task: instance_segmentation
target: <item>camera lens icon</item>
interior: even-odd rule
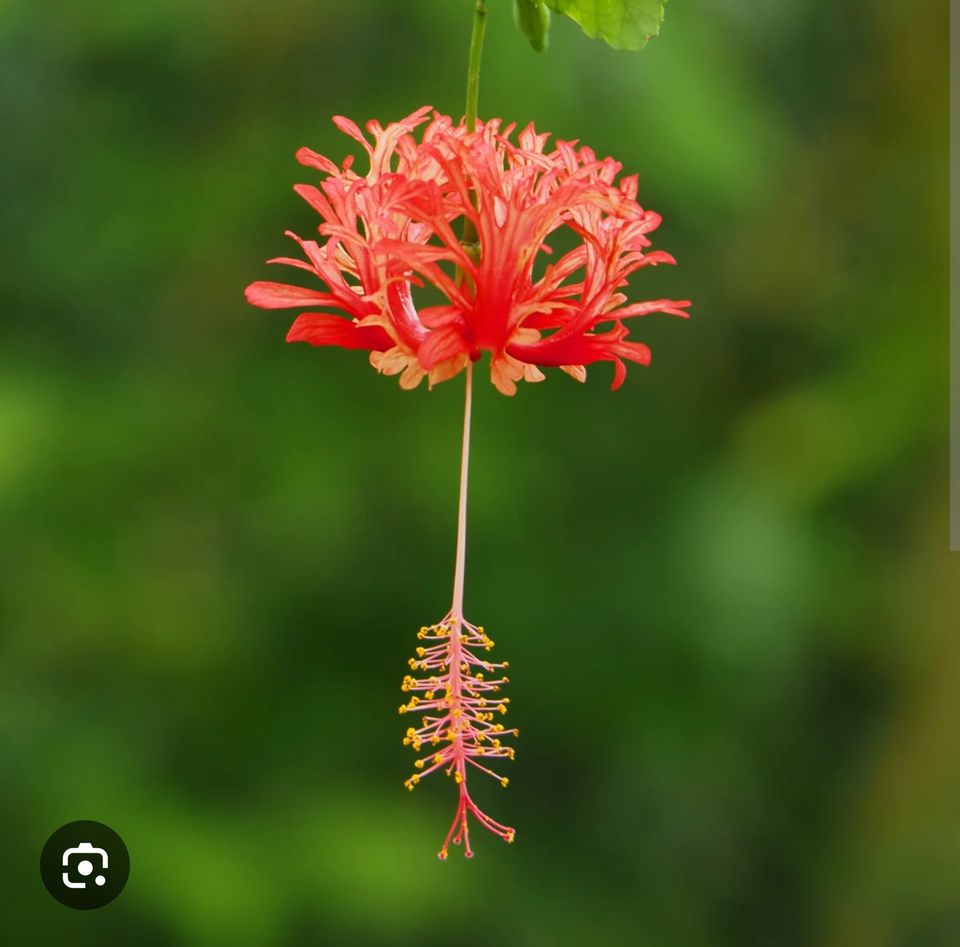
[[[65,850],[62,857],[62,865],[65,869],[62,874],[62,881],[65,886],[72,889],[81,889],[86,888],[87,882],[83,880],[74,880],[70,877],[74,873],[87,879],[95,871],[94,862],[91,857],[97,860],[101,871],[106,870],[109,866],[109,856],[106,850],[95,846],[91,842],[82,841],[76,846]],[[106,876],[99,872],[93,880],[98,887],[106,884]],[[79,861],[75,856],[81,856]]]
[[[79,820],[62,826],[49,837],[43,847],[40,860],[40,873],[43,884],[52,897],[66,907],[81,910],[101,908],[113,901],[124,889],[130,873],[130,856],[123,839],[111,828],[103,823],[91,820]]]

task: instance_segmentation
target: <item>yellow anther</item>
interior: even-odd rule
[[[502,732],[504,729],[503,725],[499,723],[497,723],[492,729],[496,732]]]
[[[407,712],[407,708],[406,705],[400,705],[398,709],[399,714],[403,714]]]
[[[443,757],[442,753],[436,753],[433,758],[435,763],[442,763],[443,761]]]
[[[502,714],[504,714],[508,711],[504,703],[500,703],[496,709]],[[417,698],[412,698],[411,701],[412,703]]]
[[[505,837],[505,841],[509,843],[513,843],[515,836],[515,831],[511,829],[507,833]]]
[[[507,668],[510,666],[508,661],[506,661],[502,662],[502,668]]]
[[[491,742],[493,747],[498,748],[501,746],[501,741],[498,739],[493,739]]]
[[[463,779],[462,773],[458,772],[456,773],[455,774],[455,782],[458,784],[462,783]]]
[[[423,657],[425,653],[425,649],[422,647],[417,647],[415,652],[418,656]]]
[[[475,676],[478,681],[482,681],[484,680],[484,676],[483,672],[478,672]]]
[[[414,762],[414,764],[415,768],[420,769],[422,769],[424,765],[424,761],[420,759],[419,759]]]
[[[435,696],[435,692],[433,691],[429,691],[425,693],[425,699],[429,700],[433,700]]]
[[[507,777],[504,777],[500,779],[500,783],[502,787],[506,788],[508,786],[509,780]]]

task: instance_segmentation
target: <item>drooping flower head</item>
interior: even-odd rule
[[[421,628],[421,641],[400,688],[409,696],[399,712],[421,717],[403,738],[419,755],[406,785],[411,791],[425,776],[442,771],[458,784],[458,808],[438,854],[445,860],[452,843],[471,856],[470,819],[510,843],[516,831],[482,812],[467,788],[468,775],[478,769],[506,786],[509,779],[490,767],[515,757],[509,742],[519,734],[499,721],[510,701],[501,694],[507,665],[484,656],[494,645],[482,628],[465,620],[463,608],[472,363],[490,353],[490,378],[502,393],[512,395],[519,380],[542,381],[541,367],[558,367],[583,382],[589,365],[605,360],[614,363],[613,389],[624,383],[627,361],[648,364],[651,352],[643,343],[628,340],[628,319],[656,312],[685,316],[689,302],[664,299],[631,303],[625,292],[630,275],[643,266],[675,262],[667,252],[651,250],[649,236],[661,218],[637,204],[637,177],[618,178],[622,165],[573,142],[556,142],[528,127],[517,135],[497,119],[478,124],[475,131],[425,107],[385,129],[374,120],[366,125],[369,137],[347,118],[334,118],[336,125],[366,150],[370,169],[361,177],[349,157],[339,165],[308,149],[298,151],[299,162],[322,173],[319,185],[297,184],[295,189],[321,217],[316,240],[292,235],[304,257],[270,260],[300,269],[321,281],[310,288],[263,280],[246,287],[247,300],[260,307],[300,309],[286,339],[368,351],[371,364],[385,375],[399,374],[403,388],[447,380],[467,368],[456,561],[451,609],[439,623]],[[413,290],[430,285],[440,300],[417,307]]]
[[[601,361],[614,362],[613,389],[623,384],[626,361],[649,364],[649,347],[628,339],[627,319],[657,312],[685,316],[689,302],[664,299],[630,303],[624,290],[632,273],[647,265],[676,262],[668,253],[650,249],[649,236],[662,218],[637,204],[637,176],[618,178],[622,165],[573,142],[555,142],[529,126],[518,134],[495,119],[478,125],[475,133],[426,107],[385,128],[375,121],[367,123],[368,138],[350,119],[335,117],[336,126],[363,146],[371,166],[364,177],[354,171],[352,157],[339,165],[308,149],[298,151],[298,161],[325,174],[319,185],[296,184],[295,190],[319,213],[318,240],[289,235],[300,244],[304,257],[271,260],[305,270],[325,284],[317,289],[261,280],[247,287],[247,300],[263,308],[301,308],[286,339],[369,351],[371,364],[385,374],[399,374],[401,387],[413,388],[427,375],[430,385],[450,378],[489,351],[491,380],[503,394],[514,394],[518,380],[542,381],[541,367],[559,367],[582,382],[588,365]],[[417,309],[412,290],[426,283],[441,291],[443,303]],[[567,230],[576,245],[555,259],[547,241]],[[464,224],[474,240],[464,244],[461,234]]]

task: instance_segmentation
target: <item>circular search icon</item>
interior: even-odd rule
[[[49,838],[43,848],[40,861],[41,878],[49,893],[58,901],[68,907],[83,910],[98,908],[110,903],[121,893],[128,879],[130,867],[129,853],[124,842],[114,830],[105,824],[90,820],[79,820],[60,827]]]

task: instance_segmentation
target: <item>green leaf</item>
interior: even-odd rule
[[[515,23],[530,43],[535,51],[542,52],[547,48],[550,22],[550,12],[544,0],[514,0],[513,9]]]
[[[636,50],[644,47],[650,37],[658,35],[664,16],[664,8],[667,0],[545,0],[548,6],[557,12],[567,16],[579,24],[588,36],[601,38],[614,48]]]

